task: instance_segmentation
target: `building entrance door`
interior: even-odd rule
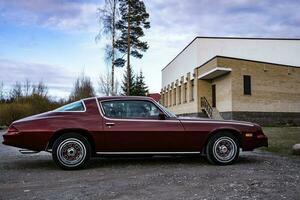
[[[212,85],[212,107],[216,107],[216,85]]]

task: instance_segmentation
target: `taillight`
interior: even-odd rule
[[[7,131],[8,134],[15,134],[19,132],[19,131],[15,126],[11,125],[11,127],[10,125]]]

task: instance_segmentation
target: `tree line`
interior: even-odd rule
[[[8,92],[4,92],[4,85],[2,82],[0,85],[0,126],[8,125],[12,122],[21,118],[35,114],[52,110],[64,104],[67,101],[56,101],[51,98],[48,94],[48,88],[42,81],[36,84],[32,84],[29,80],[25,80],[23,83],[19,82],[15,83]]]

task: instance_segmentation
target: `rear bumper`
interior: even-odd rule
[[[3,140],[2,144],[15,147],[32,150],[37,151],[41,151],[45,150],[48,140],[47,138],[39,136],[42,134],[27,133],[23,133],[17,132],[19,133],[12,133],[14,134],[8,133],[4,134],[3,136]]]
[[[3,135],[3,140],[2,144],[6,145],[11,146],[22,148],[24,148],[22,144],[22,142],[23,140],[21,135],[17,133],[13,134],[7,134],[7,133]]]

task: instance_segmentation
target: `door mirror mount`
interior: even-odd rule
[[[158,115],[160,120],[165,120],[166,119],[166,115],[163,113],[159,113],[159,115]]]

